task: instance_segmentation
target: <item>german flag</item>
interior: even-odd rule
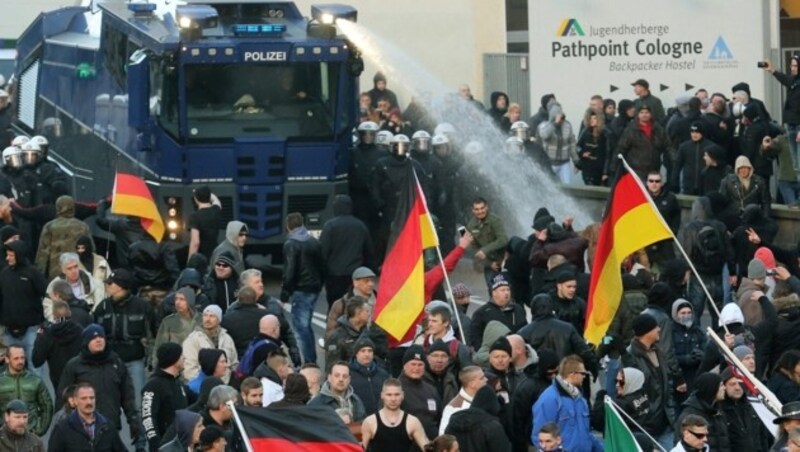
[[[610,199],[602,222],[592,269],[586,318],[584,336],[589,343],[599,345],[618,309],[623,292],[622,285],[621,264],[626,257],[636,251],[656,242],[673,237],[672,233],[655,207],[641,182],[634,173],[629,170],[620,177],[612,190]]]
[[[438,239],[421,189],[412,165],[408,162],[406,179],[407,183],[400,195],[400,200],[392,225],[392,232],[386,256],[384,260],[379,281],[379,289],[374,312],[375,323],[382,328],[396,341],[401,341],[415,324],[424,307],[424,270],[423,250],[430,247],[438,246]]]
[[[112,194],[112,200],[111,213],[139,217],[143,228],[158,242],[162,240],[165,230],[164,224],[160,214],[151,194],[144,181],[140,178],[134,175],[123,173],[117,173]]]
[[[246,444],[245,450],[256,452],[278,451],[285,452],[363,452],[362,448],[349,429],[329,407],[301,405],[277,408],[265,408],[235,406],[238,433]]]

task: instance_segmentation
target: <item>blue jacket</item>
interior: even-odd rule
[[[603,445],[591,432],[589,417],[590,413],[588,403],[582,396],[576,399],[563,390],[555,379],[550,386],[545,390],[533,406],[533,426],[531,440],[534,444],[538,444],[538,432],[546,422],[555,422],[559,426],[564,443],[563,444],[564,449],[573,452],[600,452],[604,451]]]

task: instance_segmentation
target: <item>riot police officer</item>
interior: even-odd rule
[[[353,214],[367,225],[371,231],[377,228],[379,219],[370,195],[370,182],[373,170],[379,159],[383,156],[376,147],[375,140],[379,127],[375,122],[366,121],[359,124],[358,130],[359,141],[352,151],[349,173],[349,191],[353,204]]]

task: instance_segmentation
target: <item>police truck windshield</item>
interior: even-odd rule
[[[338,84],[339,63],[294,63],[290,66],[240,64],[218,65],[185,65],[185,80],[187,107],[187,139],[192,140],[221,140],[242,137],[268,136],[273,137],[325,139],[333,136]]]

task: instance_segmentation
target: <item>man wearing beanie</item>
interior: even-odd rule
[[[739,359],[747,370],[755,375],[756,371],[756,366],[755,355],[752,349],[746,345],[742,344],[744,345],[739,345],[733,348],[733,352],[735,356]]]
[[[159,346],[156,352],[157,368],[143,388],[142,405],[142,422],[150,451],[157,451],[161,443],[162,437],[167,429],[174,422],[176,410],[187,408],[186,395],[180,377],[183,366],[182,348],[178,343],[166,342]]]
[[[661,345],[657,345],[662,333],[657,321],[651,315],[643,313],[633,319],[632,326],[634,337],[622,358],[622,367],[633,367],[643,372],[647,381],[646,390],[651,408],[650,412],[642,418],[637,420],[642,427],[661,444],[663,448],[669,450],[674,445],[673,434],[667,412],[668,401],[673,389],[680,392],[686,392],[687,388],[682,375],[678,367],[673,371],[661,349]],[[669,386],[670,379],[675,384],[674,388]]]
[[[158,330],[153,348],[153,354],[151,362],[157,362],[156,357],[156,353],[162,345],[171,342],[177,344],[181,344],[196,328],[202,324],[202,318],[201,314],[197,312],[195,304],[196,299],[194,291],[188,287],[183,287],[175,292],[174,298],[175,308],[176,312],[168,315],[162,320]]]
[[[682,194],[700,196],[705,193],[700,191],[703,172],[705,165],[703,156],[707,151],[718,155],[725,152],[711,141],[705,138],[704,124],[699,119],[690,124],[690,139],[679,144],[677,155],[671,174],[671,189]]]
[[[509,341],[506,337],[500,337],[490,346],[489,361],[489,367],[485,370],[488,381],[488,383],[498,395],[504,400],[504,404],[510,402],[511,397],[516,387],[517,377],[511,361],[512,355],[512,347]]]
[[[754,258],[748,262],[747,271],[747,277],[743,278],[736,293],[736,300],[745,317],[745,323],[751,327],[763,320],[764,315],[757,297],[752,296],[754,292],[767,293],[768,289],[766,282],[767,274],[767,270],[763,262],[759,258]]]
[[[156,331],[156,324],[153,311],[148,303],[134,294],[136,282],[133,274],[125,269],[115,269],[106,282],[106,291],[107,297],[93,311],[95,322],[103,326],[107,337],[108,346],[124,361],[133,382],[138,407],[141,403],[140,395],[145,381],[145,350],[144,341],[154,338]]]
[[[451,359],[449,345],[441,340],[435,340],[428,348],[426,352],[427,365],[423,379],[430,384],[437,390],[440,400],[445,401],[449,401],[456,396],[459,390],[459,386],[454,369],[457,365],[455,361]]]
[[[135,402],[132,380],[124,363],[118,355],[107,345],[106,334],[104,328],[97,324],[92,324],[83,329],[81,353],[67,362],[55,394],[64,394],[68,387],[82,383],[86,383],[92,386],[97,393],[96,406],[97,411],[111,422],[118,431],[122,424],[120,417],[123,409],[130,429],[131,438],[135,439],[141,436],[140,444],[144,442]]]
[[[707,443],[710,451],[728,452],[732,451],[730,442],[728,425],[725,417],[720,411],[720,402],[725,398],[726,390],[720,375],[708,372],[700,375],[695,379],[694,390],[687,400],[683,405],[683,409],[675,425],[680,425],[683,418],[689,415],[696,415],[705,419],[708,424],[708,439]],[[763,449],[750,449],[754,450],[765,450]]]
[[[473,313],[470,337],[472,341],[471,345],[475,351],[480,349],[484,331],[490,321],[496,320],[504,324],[514,334],[527,324],[524,308],[520,305],[512,301],[510,288],[509,284],[501,274],[495,276],[491,283],[491,300],[479,308]]]
[[[647,307],[641,314],[647,314],[655,319],[660,329],[660,336],[658,340],[658,348],[664,356],[667,363],[667,367],[671,373],[680,373],[680,367],[678,361],[673,352],[673,322],[671,314],[673,304],[675,300],[669,287],[665,282],[658,282],[653,285],[647,295],[648,299]]]
[[[356,341],[354,348],[354,355],[349,364],[350,368],[351,384],[356,395],[361,399],[364,404],[367,415],[373,414],[378,411],[379,407],[381,389],[384,381],[389,378],[388,372],[378,365],[374,358],[374,351],[375,345],[369,338],[363,337]]]
[[[422,424],[428,438],[436,438],[441,415],[442,402],[437,390],[429,383],[424,381],[425,367],[425,354],[423,348],[418,345],[412,345],[404,352],[402,373],[399,377],[404,394],[404,398],[401,407],[406,412],[418,418]]]
[[[215,304],[221,307],[225,313],[228,307],[234,303],[236,299],[236,293],[239,287],[239,275],[234,268],[235,262],[234,255],[229,251],[223,251],[218,256],[216,260],[211,262],[213,267],[210,273],[204,282],[203,291],[207,296],[211,304]]]
[[[219,325],[222,319],[222,311],[220,307],[212,304],[204,309],[202,315],[202,324],[193,331],[182,343],[185,361],[183,373],[183,377],[187,382],[192,380],[200,373],[199,351],[206,348],[223,350],[227,358],[228,367],[222,379],[226,384],[230,381],[230,373],[232,369],[236,369],[239,361],[237,351],[233,340],[226,330]]]
[[[770,433],[763,424],[745,395],[745,389],[740,379],[734,374],[730,368],[726,368],[721,374],[722,382],[725,388],[725,398],[720,403],[720,408],[724,415],[727,422],[731,451],[747,451],[768,450],[771,437]]]
[[[387,88],[387,77],[381,72],[376,72],[373,78],[374,87],[366,93],[370,95],[372,109],[378,108],[378,101],[382,98],[387,99],[392,107],[397,107],[399,106],[396,94]]]

